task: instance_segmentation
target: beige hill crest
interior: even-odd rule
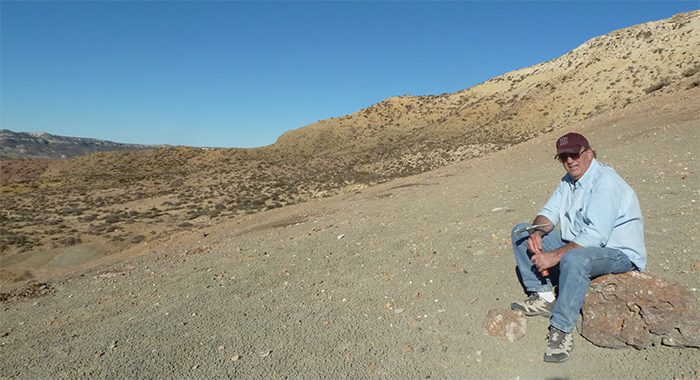
[[[595,37],[563,56],[537,65],[507,73],[460,92],[435,96],[405,96],[393,97],[350,115],[321,121],[283,134],[274,145],[275,149],[306,154],[320,154],[334,152],[360,152],[382,148],[400,153],[425,147],[428,142],[443,140],[442,148],[454,149],[458,146],[479,143],[508,144],[521,142],[543,132],[551,131],[612,109],[619,109],[661,90],[673,91],[698,85],[700,66],[700,10],[677,15],[670,19],[647,23],[614,31],[604,36]]]

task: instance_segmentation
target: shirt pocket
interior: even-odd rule
[[[572,228],[572,232],[577,235],[586,228],[589,222],[584,212],[583,213],[583,208],[578,208],[570,211],[570,213],[573,215],[571,219]]]

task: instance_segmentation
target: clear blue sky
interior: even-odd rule
[[[352,2],[134,1],[3,1],[0,5],[0,128],[21,132],[45,132],[58,135],[95,138],[129,143],[227,147],[251,147],[271,144],[283,133],[326,118],[344,116],[393,96],[438,94],[462,90],[505,73],[559,57],[590,39],[624,27],[667,18],[677,13],[698,9],[698,1],[568,1]]]

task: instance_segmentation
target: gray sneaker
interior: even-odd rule
[[[528,316],[536,316],[541,315],[547,317],[551,317],[553,308],[556,301],[549,302],[540,297],[538,293],[536,292],[530,295],[524,302],[515,302],[511,303],[511,310],[523,311]]]
[[[566,333],[550,325],[549,329],[548,344],[545,350],[544,359],[545,362],[558,363],[564,362],[568,360],[574,347],[573,333]]]

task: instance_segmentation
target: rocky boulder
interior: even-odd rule
[[[661,345],[684,347],[700,347],[700,321],[692,308],[693,298],[682,286],[666,282],[647,273],[630,272],[622,274],[601,276],[591,282],[582,311],[581,335],[596,345],[611,348],[633,347],[640,349]]]
[[[512,342],[520,339],[526,335],[526,321],[524,313],[520,311],[516,311],[508,309],[491,309],[488,313],[484,321],[483,326],[485,333],[495,336],[501,336],[506,340]]]

